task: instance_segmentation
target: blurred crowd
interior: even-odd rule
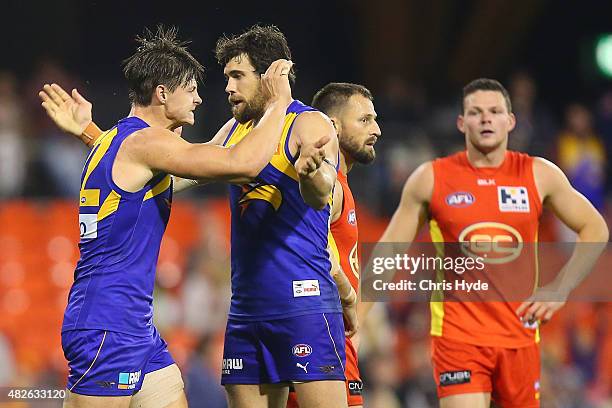
[[[219,384],[223,334],[230,297],[228,221],[221,211],[196,211],[189,217],[171,219],[170,223],[185,222],[194,232],[193,244],[186,248],[177,240],[165,240],[159,265],[155,298],[155,321],[183,372],[191,407],[226,407],[224,392]],[[45,203],[54,200],[77,200],[82,166],[88,151],[81,143],[59,132],[46,117],[36,94],[43,83],[54,81],[68,89],[81,86],[80,80],[52,61],[44,61],[27,81],[19,81],[14,73],[0,70],[0,204],[21,199]],[[403,184],[410,173],[424,161],[463,149],[464,142],[455,125],[460,108],[459,91],[443,99],[431,97],[423,85],[397,77],[388,77],[382,89],[373,89],[382,135],[376,147],[377,159],[371,166],[355,168],[349,179],[361,208],[384,224],[397,205]],[[562,168],[574,186],[581,192],[606,216],[611,189],[608,160],[612,146],[612,90],[604,91],[594,99],[577,100],[564,106],[548,106],[529,72],[513,73],[504,83],[510,92],[517,124],[510,137],[510,148],[551,159]],[[360,363],[365,384],[366,407],[374,408],[424,408],[437,406],[429,352],[429,305],[422,303],[379,303],[373,310],[361,332]],[[543,407],[575,408],[612,407],[612,304],[571,304],[543,331],[542,352],[543,369],[542,388]],[[0,331],[0,385],[24,384],[24,372],[14,351],[16,341]],[[54,360],[26,378],[33,384],[60,387],[65,384],[65,368],[60,360]],[[205,187],[185,194],[195,208],[208,208],[224,196],[224,189]],[[547,238],[571,241],[571,232],[549,222]],[[90,94],[108,94],[108,99],[93,101],[103,113],[113,103],[113,93],[93,90]],[[219,108],[207,121],[222,124],[227,112]],[[1,308],[8,307],[4,298]]]

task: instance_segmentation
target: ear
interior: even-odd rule
[[[465,134],[465,128],[464,119],[463,115],[458,115],[456,122],[457,129],[462,133]]]
[[[337,117],[333,116],[331,116],[329,117],[332,122],[332,123],[337,134],[339,134],[341,131],[341,124]]]
[[[166,103],[168,95],[168,91],[165,85],[160,85],[156,86],[154,93],[153,98],[157,103],[162,105]]]
[[[512,113],[510,113],[509,116],[509,127],[508,131],[510,132],[511,131],[515,128],[516,124],[516,118],[514,114]]]

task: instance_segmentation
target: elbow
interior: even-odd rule
[[[323,210],[326,206],[328,204],[327,197],[323,196],[324,197],[311,197],[307,199],[305,199],[306,203],[312,208],[316,210]]]
[[[263,163],[262,161],[252,160],[247,160],[240,162],[236,163],[234,174],[235,176],[248,178],[252,179],[257,177],[263,169],[267,163]]]

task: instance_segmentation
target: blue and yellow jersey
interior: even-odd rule
[[[172,180],[168,174],[158,174],[143,188],[136,192],[126,192],[112,181],[112,167],[119,148],[124,140],[132,133],[148,126],[144,121],[136,117],[129,117],[118,122],[116,126],[103,134],[96,142],[84,166],[81,181],[79,217],[80,231],[80,259],[77,264],[65,314],[62,331],[77,329],[99,329],[121,332],[138,336],[146,336],[152,333],[152,305],[156,266],[162,237],[169,217],[172,197]]]
[[[230,187],[230,203],[232,215],[231,241],[232,295],[229,318],[247,321],[269,320],[323,312],[342,312],[336,286],[330,274],[330,262],[327,250],[331,197],[330,202],[323,210],[315,210],[307,205],[300,194],[297,174],[294,167],[296,157],[292,157],[289,150],[289,141],[294,121],[302,112],[315,110],[295,100],[288,108],[282,135],[278,148],[271,160],[252,183]],[[232,146],[247,136],[253,127],[252,121],[244,124],[235,123],[223,145]]]

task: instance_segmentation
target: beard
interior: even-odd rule
[[[341,149],[351,157],[355,161],[361,164],[369,164],[375,159],[376,155],[374,148],[370,149],[369,150],[365,144],[359,145],[354,139],[344,138],[339,138],[339,142]]]
[[[232,115],[239,123],[244,124],[251,120],[261,118],[265,112],[266,100],[263,94],[263,88],[260,84],[254,96],[249,100],[243,101],[242,106],[239,107],[230,103]]]

